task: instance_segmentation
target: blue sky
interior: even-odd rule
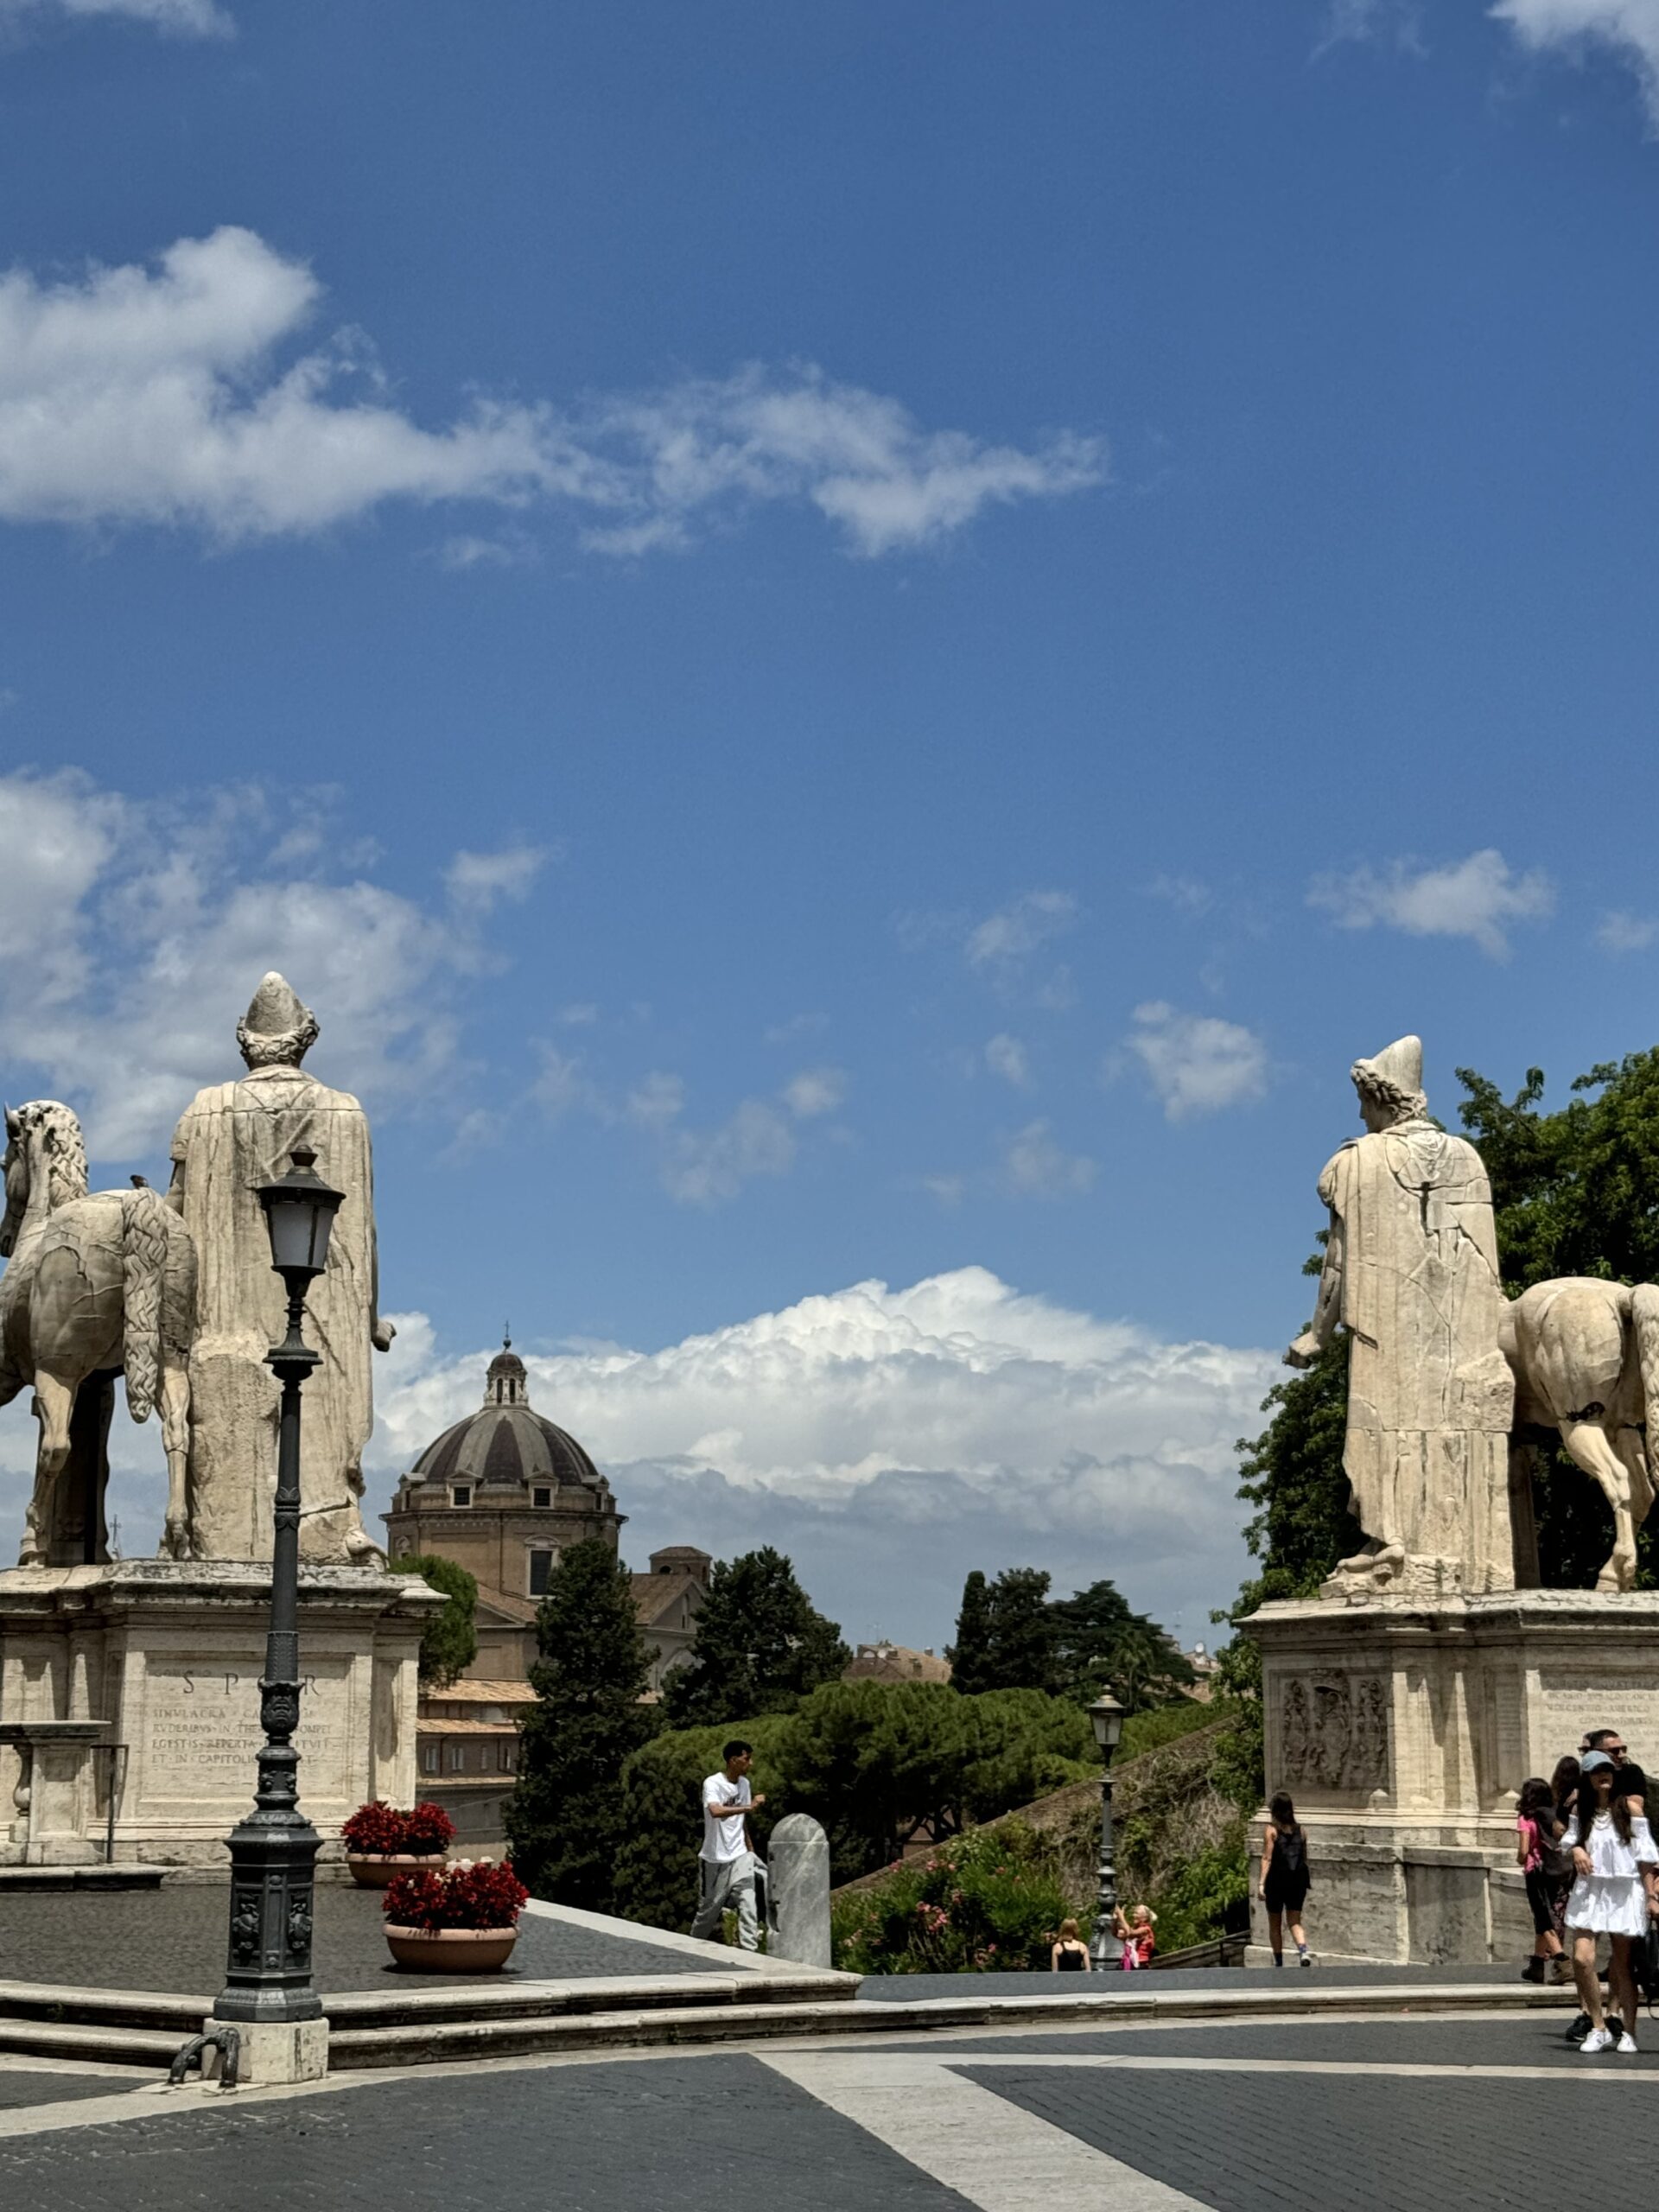
[[[978,6],[618,5],[0,0],[0,1087],[79,1106],[105,1176],[163,1172],[168,1129],[197,1084],[233,1072],[233,1022],[264,968],[283,965],[324,1025],[311,1065],[372,1107],[387,1302],[408,1318],[382,1387],[378,1484],[480,1387],[482,1356],[509,1315],[538,1393],[613,1468],[635,1554],[657,1542],[782,1541],[849,1633],[943,1641],[967,1565],[1044,1564],[1065,1587],[1105,1573],[1194,1636],[1241,1571],[1230,1449],[1306,1310],[1317,1170],[1353,1122],[1350,1060],[1416,1027],[1441,1112],[1465,1063],[1510,1084],[1650,1045],[1659,918],[1642,830],[1652,798],[1659,12],[1644,0]],[[154,1529],[158,1443],[121,1437],[123,1512],[135,1545]],[[31,1431],[20,1405],[0,1418],[5,1497],[19,1503]]]

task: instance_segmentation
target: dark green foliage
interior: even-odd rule
[[[924,1859],[911,1861],[879,1884],[836,1901],[832,1919],[836,1963],[845,1970],[875,1974],[999,1972],[1046,1969],[1060,1922],[1071,1909],[1039,1840],[1019,1821],[1007,1821],[948,1842]]]
[[[1127,1719],[1113,1764],[1119,1766],[1198,1731],[1214,1726],[1226,1715],[1227,1707],[1217,1701],[1205,1702],[1182,1696],[1164,1706],[1144,1707]]]
[[[664,1700],[670,1723],[677,1729],[727,1723],[740,1716],[787,1710],[821,1683],[836,1680],[852,1656],[836,1624],[815,1611],[798,1581],[789,1560],[769,1547],[715,1565],[698,1616],[691,1661],[668,1677]]]
[[[519,1775],[505,1816],[515,1869],[537,1896],[599,1911],[612,1906],[614,1861],[624,1836],[621,1772],[627,1759],[655,1732],[656,1714],[642,1700],[649,1678],[649,1654],[638,1625],[629,1574],[602,1539],[590,1539],[567,1548],[553,1572],[537,1618],[539,1657],[530,1674],[538,1700],[524,1719]]]
[[[1152,1901],[1155,1913],[1158,1948],[1165,1953],[1217,1938],[1225,1932],[1247,1928],[1249,1872],[1246,1823],[1242,1817],[1224,1840],[1198,1853],[1181,1865]]]
[[[991,1612],[988,1579],[981,1570],[973,1570],[965,1579],[954,1645],[946,1648],[945,1656],[952,1665],[951,1686],[963,1694],[972,1695],[995,1686],[991,1677],[992,1655]]]
[[[1263,1405],[1273,1416],[1267,1429],[1254,1440],[1240,1440],[1242,1496],[1259,1509],[1244,1532],[1251,1553],[1288,1577],[1298,1592],[1312,1592],[1341,1558],[1359,1550],[1364,1536],[1348,1507],[1349,1486],[1342,1465],[1347,1408],[1348,1343],[1345,1332],[1337,1333],[1312,1367],[1274,1385]]]
[[[946,1649],[952,1664],[952,1686],[963,1694],[974,1695],[993,1689],[1028,1688],[1051,1693],[1058,1684],[1058,1624],[1048,1599],[1050,1576],[1030,1567],[1004,1569],[991,1584],[977,1570],[966,1579],[956,1643]]]
[[[1133,1714],[1146,1706],[1160,1704],[1178,1694],[1195,1680],[1192,1665],[1165,1630],[1146,1616],[1135,1613],[1110,1580],[1103,1580],[1049,1607],[1057,1628],[1055,1689],[1085,1704],[1108,1690]]]
[[[943,1684],[861,1682],[823,1684],[791,1713],[664,1734],[630,1760],[623,1777],[623,1827],[617,1888],[619,1910],[669,1928],[686,1925],[695,1904],[696,1855],[702,1834],[698,1784],[720,1764],[721,1745],[731,1733],[741,1734],[754,1746],[753,1786],[769,1800],[754,1827],[761,1846],[772,1821],[785,1812],[808,1812],[821,1821],[830,1839],[834,1879],[844,1882],[890,1862],[920,1822],[938,1835],[999,1814],[1094,1771],[1094,1744],[1086,1718],[1076,1706],[1027,1690],[963,1698]]]
[[[474,1622],[477,1580],[460,1564],[439,1555],[402,1556],[392,1562],[393,1573],[418,1575],[434,1589],[444,1592],[447,1601],[442,1610],[429,1621],[423,1632],[418,1661],[418,1677],[423,1688],[441,1689],[454,1682],[476,1657],[477,1642]]]
[[[622,1840],[618,1853],[613,1910],[636,1921],[683,1933],[688,1931],[698,1902],[697,1859],[702,1840],[702,1782],[721,1766],[721,1746],[734,1733],[750,1742],[755,1752],[753,1788],[770,1800],[750,1823],[762,1854],[770,1826],[784,1808],[779,1803],[777,1743],[787,1720],[777,1715],[661,1734],[632,1754],[620,1777]]]

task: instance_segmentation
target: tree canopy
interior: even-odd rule
[[[478,1585],[474,1577],[459,1563],[439,1555],[423,1554],[400,1557],[392,1562],[393,1573],[419,1576],[432,1588],[443,1592],[447,1601],[442,1610],[430,1618],[423,1631],[418,1660],[418,1677],[423,1688],[441,1690],[454,1682],[473,1662],[477,1653],[475,1612]]]
[[[669,1675],[664,1694],[668,1717],[676,1729],[721,1724],[735,1717],[787,1710],[821,1683],[838,1678],[852,1656],[836,1624],[817,1612],[801,1587],[789,1560],[771,1547],[715,1565],[697,1618],[691,1659]]]
[[[965,1580],[955,1643],[945,1654],[952,1662],[952,1688],[969,1696],[998,1689],[1034,1689],[1087,1703],[1108,1688],[1131,1711],[1177,1694],[1193,1680],[1192,1669],[1166,1632],[1147,1616],[1135,1613],[1111,1581],[1102,1579],[1067,1599],[1050,1599],[1050,1575],[1031,1568],[1010,1568],[990,1581],[976,1569]]]
[[[643,1700],[649,1681],[650,1656],[638,1624],[630,1577],[604,1540],[594,1537],[568,1548],[553,1571],[537,1618],[539,1656],[530,1673],[537,1698],[521,1724],[522,1745],[518,1783],[505,1817],[518,1875],[537,1896],[591,1910],[607,1910],[613,1903],[615,1859],[623,1838],[620,1776],[626,1762],[656,1731],[657,1715]]]

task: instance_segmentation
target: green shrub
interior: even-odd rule
[[[899,1865],[886,1879],[836,1901],[832,1916],[836,1963],[848,1971],[877,1974],[983,1973],[1044,1969],[1060,1922],[1071,1912],[1058,1878],[1045,1866],[1039,1842],[1021,1822],[1008,1821],[952,1840],[925,1859]]]

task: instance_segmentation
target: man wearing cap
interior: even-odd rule
[[[1312,1366],[1340,1323],[1351,1344],[1344,1467],[1367,1548],[1338,1569],[1350,1585],[1382,1588],[1400,1581],[1413,1560],[1471,1593],[1515,1586],[1509,1496],[1509,1442],[1514,1384],[1498,1344],[1503,1308],[1490,1184],[1475,1148],[1430,1119],[1423,1090],[1421,1040],[1408,1035],[1351,1069],[1366,1134],[1346,1143],[1327,1165],[1318,1185],[1331,1217],[1315,1319],[1285,1355],[1291,1366]]]
[[[173,1140],[171,1199],[194,1236],[199,1263],[199,1321],[190,1362],[191,1405],[188,1513],[194,1556],[214,1560],[270,1557],[278,1390],[264,1357],[284,1332],[284,1287],[271,1268],[269,1236],[257,1189],[286,1172],[296,1146],[315,1153],[315,1172],[345,1194],[331,1235],[326,1270],[308,1294],[305,1336],[321,1360],[306,1384],[302,1449],[302,1556],[314,1562],[376,1561],[382,1556],[361,1522],[362,1453],[372,1429],[372,1349],[386,1350],[394,1332],[379,1319],[371,1147],[366,1117],[354,1096],[328,1088],[301,1066],[320,1031],[315,1019],[279,974],[264,977],[236,1035],[248,1071],[243,1078],[200,1090],[179,1122]]]

